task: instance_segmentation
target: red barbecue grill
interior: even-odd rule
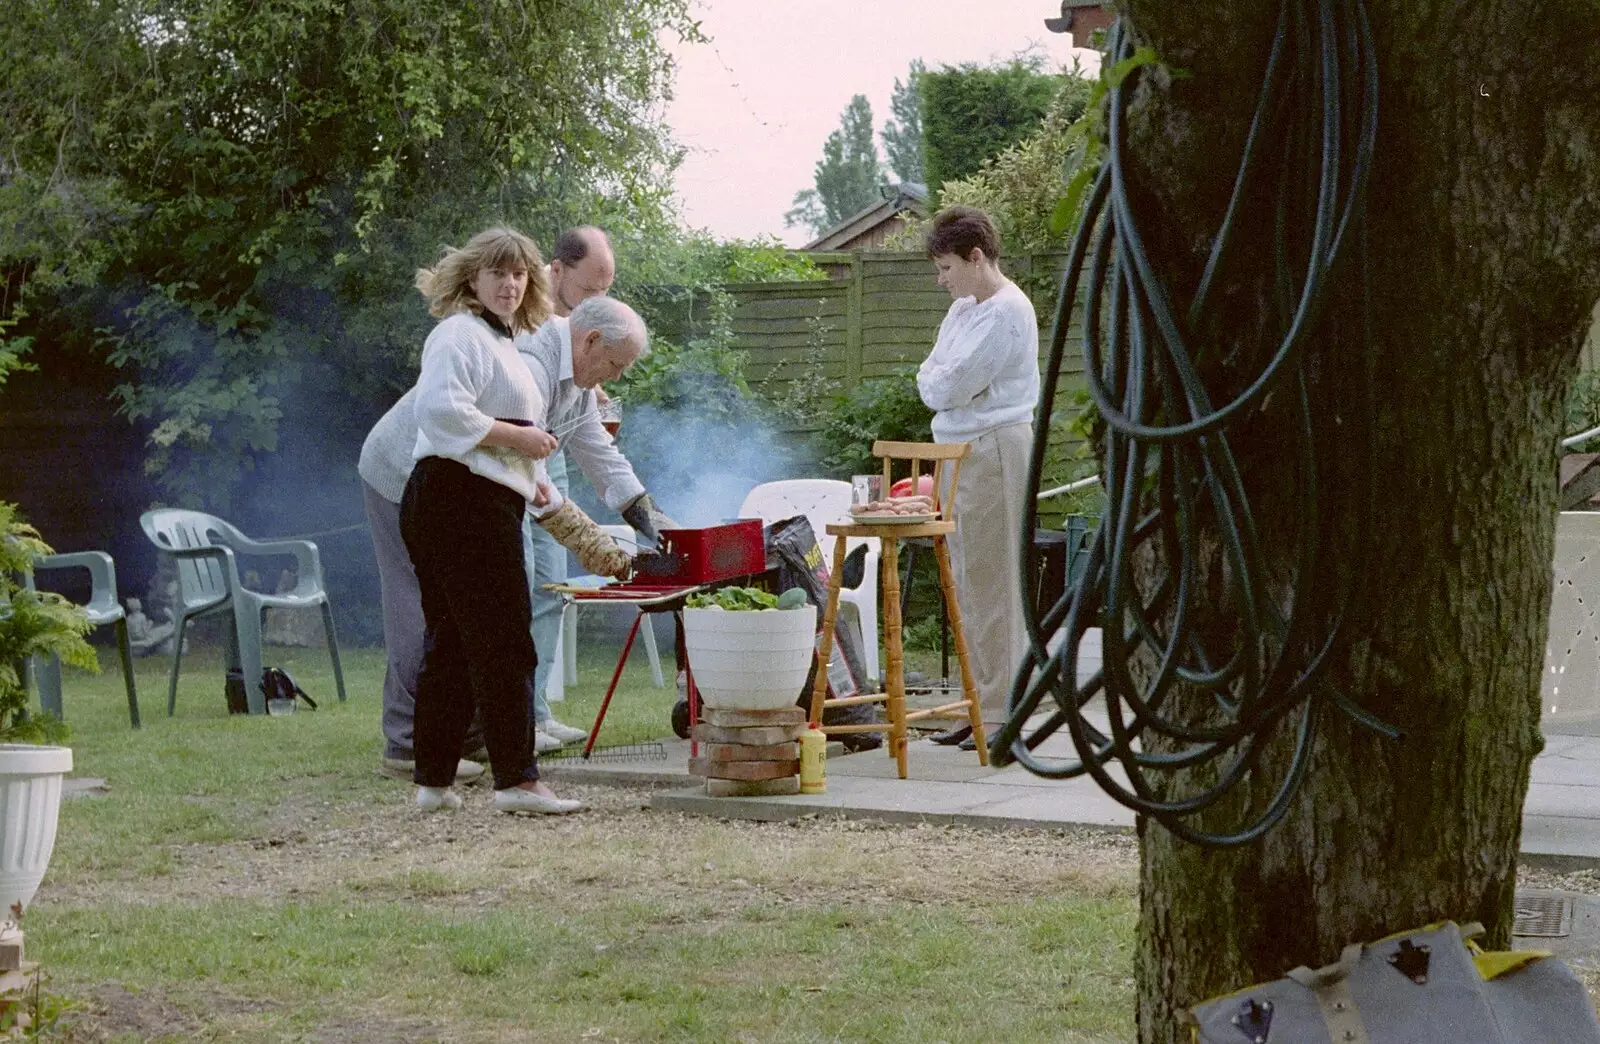
[[[583,758],[589,758],[645,613],[669,613],[681,624],[679,615],[688,596],[730,580],[762,572],[767,568],[763,524],[756,518],[707,527],[662,530],[660,551],[636,556],[633,577],[626,581],[595,588],[558,584],[546,585],[546,589],[564,594],[576,601],[632,605],[638,610],[628,634],[609,685],[585,745]],[[692,724],[698,717],[698,695],[686,654],[683,663],[688,685],[689,720]]]

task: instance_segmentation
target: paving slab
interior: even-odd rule
[[[1543,785],[1567,785],[1590,788],[1595,782],[1596,767],[1600,760],[1559,755],[1547,757],[1542,756],[1536,760],[1531,773],[1531,782]]]
[[[1133,814],[1107,797],[1091,779],[1044,780],[1015,765],[1001,769],[979,765],[975,754],[917,739],[908,746],[909,780],[899,780],[894,761],[881,749],[848,755],[831,743],[828,763],[829,789],[826,794],[752,798],[710,798],[688,770],[690,742],[669,737],[658,742],[665,758],[618,760],[600,754],[588,762],[573,758],[540,759],[541,770],[554,780],[659,788],[651,801],[655,807],[718,817],[781,820],[819,814],[893,822],[933,822],[1002,828],[1087,826],[1128,830],[1134,824]],[[1526,863],[1558,870],[1600,868],[1600,736],[1589,735],[1589,722],[1547,723],[1546,747],[1534,762],[1524,813],[1522,856]],[[1043,757],[1071,757],[1070,738],[1053,736],[1035,752]]]
[[[700,788],[660,791],[652,796],[651,807],[720,818],[785,821],[817,814],[890,823],[956,825],[984,828],[1060,828],[1068,825],[1109,826],[1118,829],[1131,828],[1131,815],[1126,824],[1098,822],[1080,804],[1071,818],[1063,817],[1062,802],[1054,795],[1025,787],[988,789],[974,796],[971,785],[927,780],[907,781],[856,776],[830,777],[828,793],[774,798],[708,798]]]
[[[1582,869],[1600,869],[1600,820],[1593,818],[1567,817],[1532,814],[1524,811],[1520,859],[1529,865],[1565,872]]]
[[[918,779],[943,782],[977,782],[993,778],[998,770],[980,764],[976,752],[963,752],[954,747],[946,747],[924,740],[908,744],[908,760],[913,776]],[[827,764],[830,776],[841,775],[886,779],[898,777],[897,761],[888,755],[885,748],[836,758],[830,758]]]
[[[1600,790],[1591,785],[1571,783],[1531,783],[1524,807],[1524,815],[1587,820],[1600,814],[1600,809],[1596,809],[1596,802],[1600,800]]]
[[[62,798],[103,796],[111,791],[106,779],[91,777],[79,777],[69,775],[62,780]]]
[[[594,756],[586,760],[574,754],[559,757],[541,756],[537,762],[542,776],[587,784],[651,787],[670,786],[686,786],[700,781],[687,770],[692,747],[690,741],[671,736],[649,741],[648,745],[660,746],[663,757],[630,756],[626,757],[609,756],[603,748],[597,748]],[[835,741],[828,744],[829,764],[836,764],[843,756],[843,745]],[[648,744],[637,744],[630,747],[643,747]]]
[[[1091,779],[1044,780],[1016,765],[1000,768],[979,765],[976,753],[917,739],[908,745],[908,780],[899,780],[896,762],[881,749],[828,759],[828,791],[821,795],[797,795],[767,798],[709,798],[698,786],[656,793],[651,807],[716,817],[781,821],[819,814],[897,823],[926,823],[1012,829],[1087,826],[1124,830],[1133,828],[1134,814],[1108,798]]]
[[[982,812],[1001,820],[1055,827],[1062,826],[1062,811],[1064,804],[1071,807],[1071,826],[1099,826],[1131,831],[1133,824],[1133,814],[1109,797],[1091,780],[1075,780],[1058,784],[1055,790],[1044,790],[1036,787],[1014,788],[1018,793],[1008,790],[1009,795],[985,803]]]

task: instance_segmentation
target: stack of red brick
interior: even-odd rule
[[[708,796],[758,796],[797,794],[799,790],[799,757],[797,741],[807,724],[805,712],[798,705],[770,710],[741,710],[704,708],[693,735],[699,746],[699,756],[690,760],[690,773],[705,778]]]

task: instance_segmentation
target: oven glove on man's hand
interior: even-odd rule
[[[583,568],[596,575],[612,577],[620,577],[626,574],[631,564],[630,556],[570,499],[564,502],[558,510],[538,518],[539,524],[560,544],[575,554]]]
[[[621,516],[639,535],[641,548],[656,549],[660,545],[660,530],[682,528],[674,521],[656,507],[647,491],[629,501],[620,511]]]

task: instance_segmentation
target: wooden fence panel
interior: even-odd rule
[[[777,395],[790,383],[820,369],[847,390],[863,380],[910,375],[931,350],[951,299],[937,284],[932,263],[917,253],[855,253],[829,255],[830,271],[837,277],[826,281],[744,284],[727,287],[735,300],[734,345],[748,354],[747,378],[766,393]],[[1080,454],[1082,440],[1068,431],[1083,385],[1081,332],[1070,330],[1048,443],[1045,485],[1061,484],[1089,469]],[[1045,362],[1057,288],[1067,255],[1054,252],[1002,259],[1002,267],[1032,298],[1041,323],[1040,339],[1041,365]],[[1060,514],[1048,503],[1041,508],[1044,519],[1058,523]]]

